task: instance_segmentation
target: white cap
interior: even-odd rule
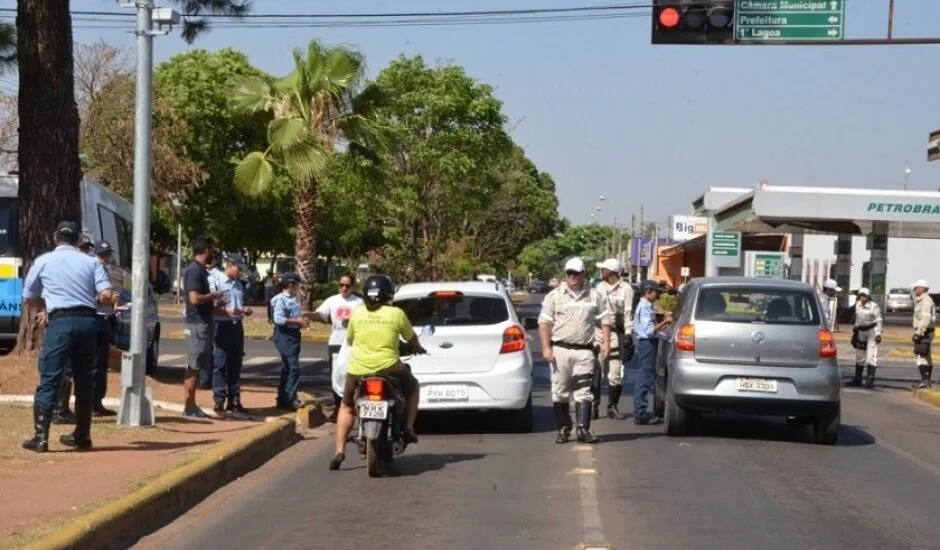
[[[929,289],[929,285],[927,281],[922,279],[914,283],[912,286],[914,288],[923,287],[921,288]]]
[[[861,287],[856,291],[856,295],[865,295],[870,297],[871,295],[871,291],[866,287]]]
[[[604,262],[596,264],[596,267],[620,274],[621,270],[621,265],[619,261],[613,258],[607,258]]]
[[[832,289],[838,291],[836,292],[841,292],[841,288],[837,286],[837,282],[833,279],[827,279],[823,284],[823,288],[824,290],[828,289]]]
[[[565,265],[565,271],[575,271],[581,273],[585,272],[585,265],[582,259],[578,257],[575,257],[568,260]]]

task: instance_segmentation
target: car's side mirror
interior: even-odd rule
[[[523,323],[526,330],[538,330],[538,319],[533,317],[526,317],[523,319]]]

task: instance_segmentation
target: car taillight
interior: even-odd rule
[[[369,400],[381,400],[384,395],[384,389],[385,383],[383,379],[379,378],[370,378],[365,381],[365,391],[366,395]]]
[[[690,352],[695,351],[695,329],[693,324],[686,324],[679,329],[676,335],[675,342],[676,350]]]
[[[503,338],[503,342],[500,350],[500,354],[510,353],[522,351],[526,348],[526,335],[524,330],[518,326],[514,325],[509,327],[504,331]]]
[[[819,330],[819,356],[823,358],[831,358],[836,356],[837,352],[836,342],[832,333],[826,327]]]

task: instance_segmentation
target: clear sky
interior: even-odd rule
[[[819,47],[675,47],[650,45],[649,16],[617,19],[526,24],[308,29],[218,28],[192,46],[214,50],[228,45],[243,49],[261,69],[280,75],[290,70],[290,50],[313,38],[356,45],[367,55],[372,75],[398,54],[420,54],[430,61],[447,61],[463,65],[472,76],[494,85],[514,128],[513,134],[539,168],[552,174],[557,182],[562,214],[576,223],[587,223],[602,194],[607,198],[597,220],[611,224],[616,214],[622,224],[644,204],[647,219],[663,221],[670,215],[689,213],[691,201],[711,185],[751,187],[766,178],[771,184],[901,188],[905,163],[910,162],[909,188],[936,190],[940,184],[940,163],[925,163],[927,134],[940,127],[938,107],[940,46]],[[296,0],[255,0],[255,13],[325,13],[505,9],[605,4],[612,0],[402,0],[395,2]],[[940,2],[933,0],[897,0],[895,31],[897,37],[940,35]],[[888,0],[847,0],[847,38],[885,36]],[[75,40],[86,43],[102,38],[117,44],[133,45],[133,36],[126,31],[87,21],[76,21]],[[189,47],[175,34],[156,39],[157,63]],[[72,0],[72,10],[134,11],[111,0]],[[15,7],[15,0],[0,0],[0,7]],[[14,81],[6,76],[0,82],[7,89]]]

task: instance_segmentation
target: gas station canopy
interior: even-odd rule
[[[872,233],[873,226],[877,221],[881,231],[887,225],[886,234],[892,237],[940,239],[940,192],[845,188],[799,187],[763,185],[748,191],[714,210],[715,231],[738,231],[750,233],[813,233],[867,235]]]

